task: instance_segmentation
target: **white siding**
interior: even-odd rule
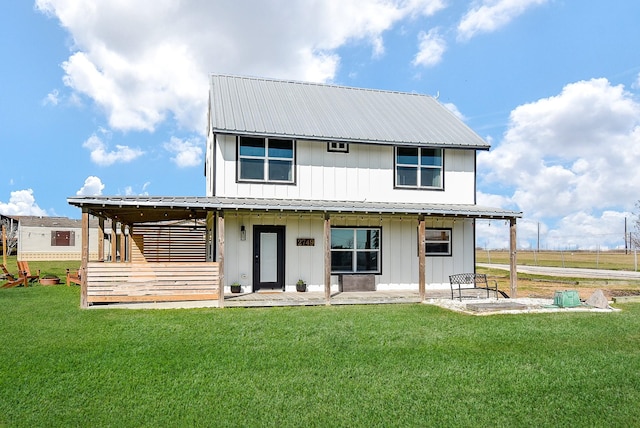
[[[20,226],[19,231],[18,238],[17,259],[26,261],[35,260],[81,260],[82,240],[82,228],[50,227]],[[51,245],[51,233],[56,231],[66,231],[75,233],[75,241],[73,246],[55,246]],[[91,252],[89,256],[92,260],[98,259],[96,244],[98,237],[98,230],[92,227],[89,231],[90,248]],[[105,243],[105,249],[110,250],[109,246]]]
[[[286,227],[286,251],[285,282],[287,291],[293,291],[298,278],[305,280],[311,291],[322,291],[324,286],[324,265],[323,216],[319,214],[279,214],[248,212],[226,212],[225,217],[225,281],[227,286],[236,281],[244,287],[244,292],[251,292],[253,279],[253,225],[281,225]],[[338,215],[331,216],[331,226],[382,227],[382,274],[375,277],[377,290],[394,289],[418,289],[417,218],[412,216]],[[448,279],[449,274],[474,271],[473,220],[463,220],[427,219],[427,227],[452,229],[452,256],[427,257],[426,266],[427,289],[449,288]],[[296,238],[315,238],[315,245],[310,247],[296,247]],[[247,232],[245,241],[240,241],[240,228],[243,224]],[[338,290],[338,276],[332,276],[332,290]]]
[[[296,149],[295,184],[270,184],[238,183],[236,179],[236,136],[225,136],[217,135],[216,160],[207,165],[208,194],[213,197],[213,184],[212,180],[215,176],[215,196],[320,200],[435,203],[450,204],[473,204],[475,200],[475,150],[445,149],[444,168],[444,191],[433,190],[394,189],[394,151],[392,146],[361,144],[350,144],[348,153],[340,153],[328,152],[326,142],[296,141]],[[215,169],[212,174],[213,164]]]

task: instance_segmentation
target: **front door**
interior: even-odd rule
[[[280,290],[284,291],[285,287],[284,279],[285,265],[285,226],[254,226],[254,245],[253,290],[256,291],[265,289],[270,290]]]

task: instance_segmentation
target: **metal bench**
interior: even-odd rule
[[[497,300],[498,298],[498,288],[497,281],[492,280],[493,285],[490,285],[485,274],[467,273],[461,273],[459,274],[454,274],[449,276],[449,280],[451,289],[451,298],[454,299],[454,290],[457,289],[459,301],[462,301],[462,294],[464,290],[468,290],[485,289],[487,293],[487,298],[490,298],[490,293],[493,291]]]

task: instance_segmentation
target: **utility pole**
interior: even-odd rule
[[[624,226],[624,231],[625,249],[625,255],[628,254],[628,243],[627,239],[628,235],[627,228],[627,217],[625,217]]]

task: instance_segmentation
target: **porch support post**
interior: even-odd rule
[[[418,242],[419,272],[419,292],[420,300],[423,301],[425,300],[426,279],[426,261],[425,238],[425,219],[422,214],[418,219]]]
[[[511,218],[510,221],[510,291],[512,299],[517,297],[517,257],[516,222],[516,218]]]
[[[98,250],[97,248],[98,256],[98,260],[102,262],[103,260],[104,262],[104,235],[105,221],[104,217],[99,217],[98,220],[98,226],[99,224],[98,233]]]
[[[111,240],[110,244],[111,250],[111,262],[116,262],[117,260],[117,249],[118,251],[117,242],[117,222],[114,218],[111,221]]]
[[[217,228],[218,240],[217,261],[219,265],[219,295],[218,299],[219,307],[222,308],[224,307],[224,287],[225,283],[224,266],[224,258],[225,236],[225,226],[224,211],[217,211]]]
[[[88,308],[87,289],[87,268],[89,257],[89,213],[87,208],[83,208],[82,217],[82,235],[81,240],[82,244],[81,257],[81,266],[80,270],[81,280],[81,299],[80,304],[81,308]]]
[[[325,302],[326,306],[331,304],[331,249],[330,245],[331,227],[331,223],[329,214],[325,212],[324,223],[324,247],[325,251],[324,258],[324,282]]]
[[[125,251],[126,249],[126,242],[125,244],[126,237],[125,232],[126,226],[124,223],[120,223],[120,246],[119,244],[120,250],[120,262],[124,262],[128,261],[129,257],[127,255]]]

